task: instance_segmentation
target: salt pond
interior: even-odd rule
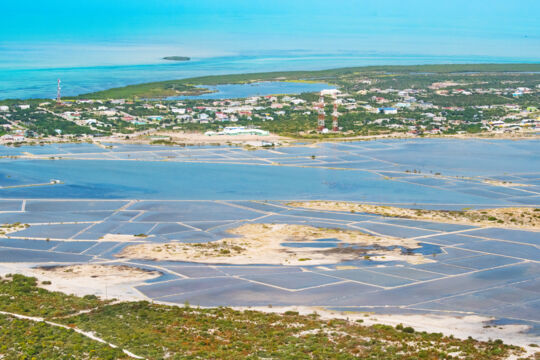
[[[324,83],[298,82],[272,81],[260,82],[241,84],[226,84],[211,86],[200,86],[209,89],[212,93],[195,96],[183,96],[169,97],[168,100],[199,99],[226,99],[245,98],[255,96],[277,95],[284,94],[297,94],[311,92],[319,92],[324,89],[334,89],[334,86]]]
[[[134,242],[206,242],[232,236],[225,231],[247,222],[296,224],[361,231],[382,236],[394,236],[418,240],[422,247],[412,251],[424,254],[434,262],[415,265],[400,261],[372,261],[363,258],[322,266],[219,265],[132,259],[129,264],[162,271],[162,277],[137,285],[137,290],[147,298],[179,304],[186,302],[208,306],[306,305],[368,311],[490,315],[507,323],[524,323],[532,326],[532,333],[540,334],[538,292],[540,268],[539,232],[489,228],[391,218],[367,214],[300,209],[287,206],[287,201],[298,199],[350,200],[452,210],[467,207],[517,206],[540,206],[540,172],[539,141],[417,139],[320,144],[316,147],[295,146],[268,150],[247,151],[232,147],[183,147],[120,145],[108,150],[88,144],[61,144],[15,148],[0,147],[0,155],[21,155],[17,158],[0,159],[0,223],[24,222],[31,226],[0,239],[0,267],[11,273],[10,263],[27,263],[31,265],[112,261],[123,264],[115,255]],[[308,243],[290,241],[288,245],[333,249],[339,242],[326,238]],[[144,234],[148,236],[125,241],[103,239],[107,234],[128,235]],[[502,180],[526,186],[486,184],[485,179]],[[48,182],[58,178],[64,183],[41,186],[14,187]]]

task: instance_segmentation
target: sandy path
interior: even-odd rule
[[[90,332],[84,331],[75,327],[71,327],[61,324],[45,320],[44,318],[27,316],[8,312],[0,311],[0,314],[26,320],[37,322],[43,322],[51,326],[59,327],[67,330],[71,330],[93,340],[107,345],[113,348],[120,348],[116,345],[112,344]],[[145,359],[125,349],[121,349],[125,354],[132,358],[139,359]]]

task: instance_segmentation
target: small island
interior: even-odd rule
[[[163,57],[163,60],[176,61],[189,61],[190,59],[190,57],[180,56],[166,56],[168,57]]]

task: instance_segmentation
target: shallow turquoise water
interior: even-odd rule
[[[320,54],[312,56],[278,55],[214,57],[208,58],[195,58],[188,62],[177,63],[173,62],[133,65],[90,66],[78,67],[40,67],[37,63],[35,68],[0,67],[0,99],[56,98],[57,79],[62,79],[62,96],[71,96],[133,84],[196,77],[201,76],[291,70],[318,70],[342,67],[373,65],[404,65],[452,63],[484,63],[519,62],[519,60],[485,56],[447,56],[390,54],[360,54],[339,55],[331,54]],[[0,48],[0,66],[4,55]],[[520,61],[531,61],[526,58]]]

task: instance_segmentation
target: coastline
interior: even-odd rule
[[[313,146],[320,143],[366,141],[371,141],[391,139],[398,140],[445,139],[476,140],[540,140],[540,133],[490,133],[468,134],[434,135],[415,136],[401,133],[344,137],[326,137],[318,139],[297,137],[289,137],[273,134],[267,136],[249,135],[237,136],[231,135],[207,136],[200,132],[189,133],[181,131],[176,132],[172,131],[164,132],[160,131],[152,132],[147,131],[144,135],[138,134],[129,138],[114,136],[93,139],[61,138],[54,137],[16,143],[0,142],[0,145],[14,147],[48,144],[77,143],[89,143],[103,147],[103,143],[131,144],[152,145],[151,135],[158,136],[167,136],[171,138],[168,142],[158,145],[181,146],[214,145],[219,146],[227,145],[236,146],[252,145],[257,142],[271,142],[277,147],[294,145],[295,146]],[[298,142],[308,143],[310,144],[298,144]]]

